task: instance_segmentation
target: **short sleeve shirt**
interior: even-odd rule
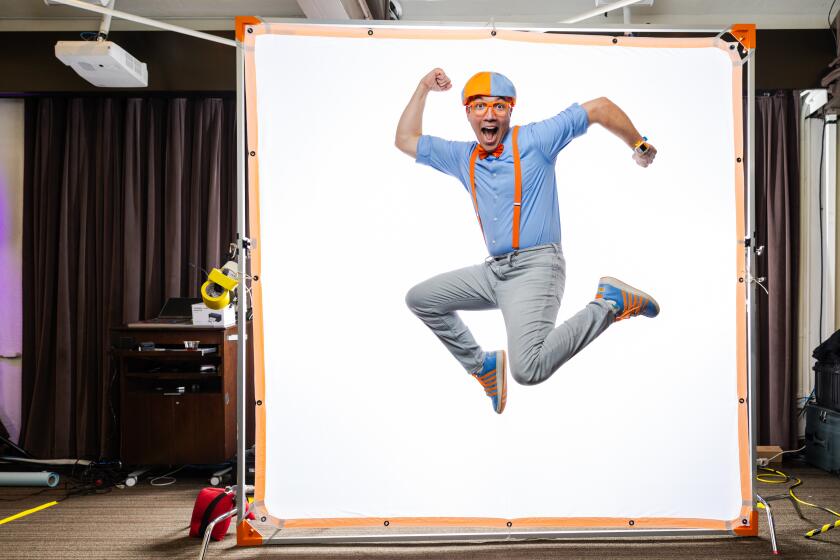
[[[587,112],[576,102],[557,115],[545,120],[520,126],[518,140],[522,178],[522,202],[520,224],[520,249],[538,245],[560,242],[561,234],[555,170],[555,161],[558,154],[571,140],[585,133],[589,124]],[[498,158],[491,155],[484,159],[476,158],[475,175],[477,202],[486,244],[490,254],[496,256],[512,251],[513,198],[515,185],[511,127],[503,139],[504,150]],[[416,162],[430,166],[459,180],[471,196],[470,171],[470,157],[478,142],[449,141],[437,137],[424,135],[418,141]]]

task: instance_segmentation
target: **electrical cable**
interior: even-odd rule
[[[839,519],[833,523],[829,523],[807,532],[803,536],[806,538],[811,538],[840,526],[840,513],[826,507],[808,502],[801,499],[795,494],[794,489],[802,485],[802,480],[796,477],[792,477],[779,470],[767,467],[759,467],[759,470],[769,474],[756,474],[757,481],[769,484],[785,484],[791,481],[795,481],[788,489],[788,496],[797,503],[803,505],[824,511],[833,515]]]
[[[64,494],[51,501],[23,511],[0,520],[0,525],[14,521],[56,505],[72,497],[79,496],[108,493],[125,479],[113,466],[120,463],[105,464],[104,470],[102,462],[98,464],[87,460],[77,459],[73,461],[64,459],[59,461],[59,468],[70,470],[69,474],[62,474],[63,487],[54,488],[44,488],[37,491],[13,498],[0,498],[0,502],[16,502],[29,499],[48,492],[58,492]],[[30,460],[26,462],[34,464],[49,464],[50,461]],[[77,470],[81,468],[81,473]]]
[[[123,481],[125,477],[120,473],[118,469],[108,469],[100,470],[95,463],[85,464],[80,462],[71,468],[70,474],[65,477],[65,495],[56,501],[62,501],[75,496],[107,493]],[[80,466],[85,467],[79,474],[76,469]],[[76,483],[71,487],[67,481],[68,479]]]
[[[833,0],[828,12],[827,16],[827,20],[829,28],[834,38],[835,42],[835,48],[838,49],[837,36],[834,30],[833,23],[831,20],[831,13],[837,0]]]
[[[818,193],[820,238],[819,239],[820,247],[820,280],[819,321],[818,330],[820,343],[823,343],[823,333],[822,329],[823,325],[824,286],[824,262],[823,229],[823,164],[825,145],[825,132],[826,122],[823,118],[823,124],[820,138],[821,146],[819,170]]]
[[[820,234],[819,238],[820,248],[820,274],[819,321],[818,325],[819,341],[823,343],[823,318],[824,296],[825,283],[824,272],[824,265],[823,214],[824,210],[823,203],[823,170],[825,146],[825,131],[827,124],[825,117],[822,118],[823,124],[820,139],[821,145],[819,171],[818,191],[819,219],[819,228]],[[813,396],[815,392],[814,388],[799,413],[799,416],[803,415],[810,400]],[[834,1],[829,11],[829,16],[834,4],[835,0]]]
[[[780,452],[773,456],[766,460],[769,462],[778,457],[785,454],[798,452],[804,450],[806,446],[804,445],[798,449],[792,450],[788,450]]]
[[[252,303],[253,298],[251,289],[246,282],[245,287],[247,295],[247,307],[250,308]],[[250,278],[250,276],[247,277]]]
[[[802,397],[805,401],[802,406],[803,407],[799,409],[798,416],[800,417],[804,415],[807,409],[807,405],[809,404],[815,393],[815,387],[811,392],[808,397]]]
[[[818,203],[819,233],[820,272],[819,277],[820,283],[819,298],[818,340],[821,344],[823,341],[823,315],[825,279],[824,276],[824,256],[823,223],[823,168],[825,145],[825,135],[826,121],[823,116],[823,125],[821,131],[820,141],[821,145],[819,170],[818,191]],[[799,412],[797,416],[800,417],[804,415],[808,405],[815,392],[815,387],[814,387]]]
[[[247,296],[246,301],[246,316],[252,309],[253,297],[251,288],[246,281],[254,281],[254,277],[246,273],[237,271],[236,275],[241,283],[242,281],[245,288]],[[250,316],[246,317],[250,320]]]
[[[176,469],[167,473],[163,475],[157,476],[150,480],[150,484],[153,486],[166,486],[176,483],[177,479],[171,475],[176,473],[185,468],[187,465],[182,465]],[[165,482],[155,482],[162,479],[170,479]]]
[[[47,487],[42,489],[26,495],[20,496],[13,498],[8,498],[0,497],[0,502],[15,502],[24,500],[33,497],[37,496],[44,493],[56,489],[54,488]]]

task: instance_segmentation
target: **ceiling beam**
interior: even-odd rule
[[[356,20],[373,19],[366,0],[297,0],[298,4],[308,19],[331,20]]]
[[[603,5],[587,12],[574,16],[563,21],[562,23],[573,24],[605,13],[616,9],[628,7],[641,1],[642,0],[618,0],[618,1],[608,4]],[[600,2],[596,2],[596,6],[600,5]]]

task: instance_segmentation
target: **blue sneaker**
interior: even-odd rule
[[[652,318],[658,315],[660,308],[656,300],[646,293],[620,281],[612,277],[601,277],[595,299],[603,299],[612,303],[616,313],[615,322],[640,315]]]
[[[506,402],[506,352],[503,350],[487,353],[484,362],[481,372],[472,374],[481,384],[484,388],[486,394],[490,397],[494,411],[499,414],[503,412]]]

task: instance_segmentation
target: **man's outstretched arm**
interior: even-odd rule
[[[632,149],[642,140],[642,136],[621,108],[605,97],[601,97],[582,104],[587,113],[590,124],[598,123],[621,139],[626,145]],[[653,160],[656,154],[656,149],[650,144],[648,150],[643,154],[634,151],[633,158],[641,167],[647,167]]]
[[[422,78],[401,116],[397,128],[395,140],[396,147],[409,156],[416,157],[418,140],[422,134],[422,119],[426,98],[429,91],[445,91],[451,88],[451,82],[442,69],[436,68]]]

